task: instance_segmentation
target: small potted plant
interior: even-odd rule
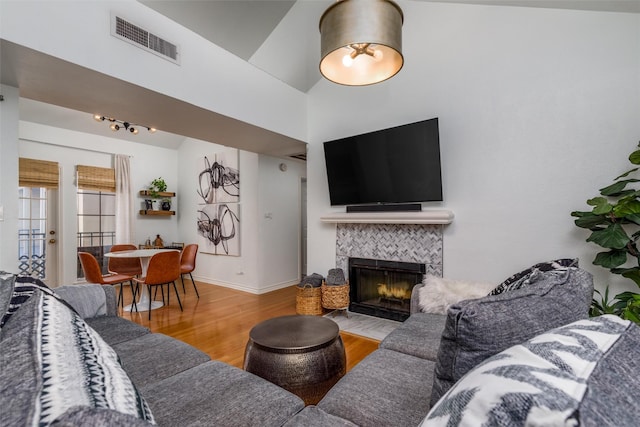
[[[171,199],[169,198],[162,198],[161,201],[161,209],[165,211],[169,211],[171,208]]]
[[[150,205],[152,210],[157,210],[158,203],[156,199],[161,197],[160,193],[167,191],[167,185],[164,179],[160,177],[154,179],[148,187],[149,197],[150,195],[151,199],[144,200],[146,205],[148,210]],[[164,198],[161,203],[164,204]]]

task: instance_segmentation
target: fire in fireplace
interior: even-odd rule
[[[412,288],[418,283],[422,282],[426,269],[425,264],[392,261],[357,258],[349,258],[350,302],[350,311],[400,321],[406,320],[410,314],[410,304]]]

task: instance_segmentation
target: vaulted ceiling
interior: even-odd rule
[[[318,24],[323,11],[332,4],[332,0],[252,0],[138,0],[138,1],[260,69],[270,74],[302,92],[306,92],[322,78],[318,70],[320,38]],[[54,94],[47,88],[60,87],[64,82],[52,80],[55,74],[48,71],[57,66],[62,74],[72,72],[75,76],[74,84],[81,80],[98,78],[79,67],[73,68],[56,60],[2,41],[2,83],[18,87],[25,98],[21,104],[21,119],[34,122],[113,137],[107,126],[96,126],[96,122],[87,119],[87,111],[100,111],[99,100],[72,98],[74,90],[60,90]],[[192,110],[194,106],[182,105],[181,110],[189,112],[190,116],[218,124],[221,135],[237,135],[229,140],[240,141],[238,147],[250,151],[274,155],[289,155],[305,152],[304,143],[248,124],[224,118],[214,112]],[[535,7],[640,13],[640,0],[438,0],[442,2],[525,7]],[[207,140],[206,135],[198,132],[197,122],[182,122],[186,126],[175,125],[169,133],[163,132],[150,137],[143,132],[135,136],[120,132],[118,137],[139,142],[176,148],[186,136]],[[142,101],[152,105],[152,94],[146,93],[144,88],[131,88],[125,83],[101,77],[101,84],[105,84],[113,91],[136,90]],[[157,120],[161,122],[171,118],[159,116]],[[437,0],[404,0],[428,2]],[[18,81],[20,75],[29,77]],[[177,103],[181,100],[164,100]],[[405,15],[405,21],[412,18]]]

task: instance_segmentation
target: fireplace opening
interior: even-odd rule
[[[349,258],[350,304],[349,311],[400,321],[406,320],[410,314],[411,291],[415,285],[422,282],[426,269],[425,264],[381,260],[357,258]]]

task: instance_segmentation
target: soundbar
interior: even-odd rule
[[[421,211],[422,207],[420,203],[414,203],[410,204],[386,204],[364,205],[348,205],[346,208],[346,212],[350,213],[351,212],[410,212]]]

